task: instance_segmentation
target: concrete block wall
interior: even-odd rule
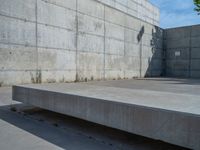
[[[178,77],[195,78],[200,78],[200,25],[196,25],[194,26],[182,27],[178,28],[166,29],[165,31],[164,42],[166,54],[166,76]]]
[[[23,84],[23,83],[60,82],[95,80],[128,78],[150,76],[159,76],[162,71],[162,29],[151,24],[136,18],[126,13],[94,0],[13,0],[0,0],[0,61],[0,85]]]

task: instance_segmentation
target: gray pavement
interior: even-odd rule
[[[28,149],[32,150],[37,149],[37,150],[44,149],[52,150],[57,149],[82,150],[86,149],[89,150],[107,149],[134,150],[184,150],[183,148],[175,146],[162,142],[149,139],[106,127],[71,117],[40,109],[27,109],[27,106],[11,101],[11,88],[7,87],[2,87],[0,90],[0,149],[5,150],[24,150]],[[10,110],[10,103],[18,110],[16,112]],[[109,82],[98,82],[98,84],[106,84]],[[117,84],[112,81],[108,81],[112,84]],[[122,87],[121,81],[117,81]],[[89,82],[88,84],[94,84],[94,82]],[[131,83],[130,80],[126,82]]]
[[[200,95],[200,80],[198,79],[171,78],[143,78],[145,79],[126,80],[120,80],[116,82],[115,80],[105,81],[95,81],[86,83],[86,84],[102,86],[115,87],[121,88],[136,89],[140,89],[144,90],[153,91],[168,92],[181,94]]]

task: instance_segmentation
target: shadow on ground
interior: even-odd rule
[[[171,78],[165,77],[167,78],[150,78],[144,79],[146,78],[142,79],[137,79],[140,80],[145,80],[156,81],[160,82],[160,81],[164,82],[163,81],[167,83],[168,84],[177,84],[178,86],[178,84],[193,85],[200,85],[200,79],[196,79],[184,78]]]

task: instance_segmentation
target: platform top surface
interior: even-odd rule
[[[104,100],[109,101],[118,102],[133,105],[139,105],[139,106],[155,108],[167,110],[187,113],[191,114],[200,115],[200,80],[173,79],[165,78],[154,79],[134,80],[105,81],[98,82],[96,81],[84,83],[68,83],[42,84],[20,85],[20,86],[32,89],[38,89],[42,90],[68,94],[81,96]]]

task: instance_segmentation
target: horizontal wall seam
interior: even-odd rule
[[[6,15],[0,14],[0,16],[6,17],[8,18],[15,19],[20,21],[27,22],[35,24],[36,22],[36,21],[26,20],[28,19],[16,17]],[[48,26],[56,28],[70,31],[74,31],[75,33],[75,30],[59,26],[48,24],[37,21],[37,23],[38,24],[46,26]],[[138,32],[139,34],[139,30],[136,30],[136,29],[121,25],[107,20],[105,20],[105,22],[115,25],[119,26],[123,28]],[[144,35],[148,35],[152,36],[152,34],[148,33],[144,33]],[[94,17],[93,16],[82,13],[82,14],[86,15],[90,17]],[[155,37],[157,38],[161,37],[159,36]],[[97,17],[94,18],[98,19]],[[104,21],[103,19],[100,20]]]
[[[149,24],[153,25],[155,25],[149,22],[147,22],[147,21],[132,15],[128,13],[114,7],[112,7],[102,2],[95,0],[97,2],[103,5],[113,9],[121,12],[122,13],[137,19]],[[59,5],[58,5],[54,3],[43,0],[44,2],[55,5],[59,7],[65,8],[66,9],[71,10],[76,12],[76,10],[74,9],[73,9]],[[150,18],[154,21],[152,22],[156,22],[158,21],[153,18]],[[78,9],[77,12],[81,12],[79,10]],[[102,18],[101,18],[102,20],[104,19]]]

